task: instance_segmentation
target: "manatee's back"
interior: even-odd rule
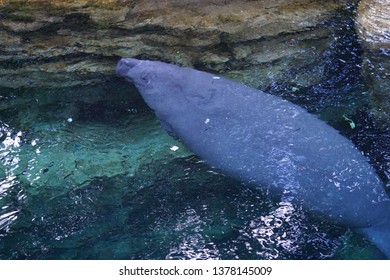
[[[128,58],[118,62],[117,73],[135,84],[146,101],[166,127],[177,136],[196,154],[214,166],[246,183],[252,183],[301,202],[307,208],[321,213],[349,226],[358,227],[390,258],[390,203],[382,183],[366,159],[351,143],[334,129],[299,107],[282,99],[217,76],[203,72],[159,62],[142,61]]]
[[[346,221],[349,225],[357,227],[366,227],[376,223],[389,211],[388,203],[381,202],[388,199],[383,184],[365,158],[348,139],[340,135],[337,131],[302,108],[282,99],[214,75],[186,68],[188,80],[180,89],[190,100],[188,112],[192,115],[184,122],[173,123],[172,128],[189,148],[212,165],[241,180],[246,183],[251,183],[274,190],[278,193],[288,192],[303,203],[308,209],[318,211],[340,221]],[[196,91],[197,97],[185,91]],[[191,80],[191,86],[186,85]]]

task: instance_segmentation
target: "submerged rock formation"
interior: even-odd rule
[[[279,0],[254,1],[216,0],[161,1],[145,0],[81,0],[77,1],[43,0],[1,0],[0,8],[0,85],[13,88],[22,87],[62,87],[97,83],[106,81],[104,75],[111,75],[118,57],[123,56],[156,59],[209,70],[236,69],[248,64],[253,65],[270,62],[294,55],[310,58],[319,51],[304,43],[310,40],[329,37],[329,31],[320,24],[333,16],[343,4],[339,1]],[[290,46],[286,51],[286,45]]]
[[[390,92],[389,94],[390,85],[390,0],[362,0],[359,4],[358,13],[356,22],[357,30],[362,40],[364,46],[366,50],[363,61],[363,73],[370,87],[371,105],[373,114],[385,125],[389,127],[390,115]]]
[[[357,29],[361,37],[373,47],[377,48],[384,47],[390,48],[390,0],[362,0],[359,4],[357,19]]]

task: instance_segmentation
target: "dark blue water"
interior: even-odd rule
[[[377,250],[360,236],[343,227],[304,212],[298,205],[272,198],[251,186],[245,186],[209,167],[164,132],[150,110],[135,89],[112,75],[104,85],[56,89],[12,89],[0,88],[0,259],[367,259],[376,257]],[[365,52],[354,32],[352,20],[334,26],[334,35],[339,38],[330,44],[318,59],[324,74],[318,83],[303,86],[292,79],[270,83],[262,89],[299,104],[328,122],[356,144],[368,157],[388,187],[390,179],[390,130],[373,114],[370,93],[371,84],[361,75]],[[294,78],[299,71],[316,72],[318,65],[306,69],[292,68],[286,75]],[[355,122],[356,126],[353,130],[349,122],[342,118],[343,113]],[[387,52],[382,52],[382,60],[388,60]]]

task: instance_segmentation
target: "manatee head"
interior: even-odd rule
[[[117,74],[123,77],[131,83],[135,85],[147,103],[157,114],[166,116],[171,114],[175,114],[186,111],[191,107],[184,95],[186,91],[183,87],[183,79],[186,79],[183,75],[183,67],[181,69],[177,66],[156,61],[139,60],[131,58],[123,58],[118,63],[116,70]]]
[[[216,100],[215,95],[213,75],[191,69],[157,61],[138,60],[131,58],[123,58],[117,63],[116,73],[135,85],[148,105],[155,111],[155,113],[166,129],[172,128],[176,133],[182,129],[186,129],[190,126],[194,130],[196,124],[202,122],[208,118],[213,105],[213,101]]]

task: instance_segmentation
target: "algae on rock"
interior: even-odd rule
[[[0,84],[9,88],[30,87],[63,87],[104,83],[106,75],[113,75],[116,62],[121,56],[155,59],[208,70],[240,69],[243,65],[270,62],[291,55],[279,52],[287,42],[279,42],[279,47],[269,48],[267,54],[262,53],[264,42],[282,37],[286,34],[301,36],[306,33],[313,37],[331,36],[329,32],[325,34],[327,28],[319,28],[323,22],[331,18],[344,4],[338,1],[280,0],[255,1],[209,0],[197,1],[109,0],[90,1],[7,0],[0,3],[0,47],[3,51],[0,55]],[[237,47],[244,48],[253,44],[257,42],[258,48],[249,47],[248,52],[237,53]],[[262,57],[258,59],[252,62],[253,57]]]

